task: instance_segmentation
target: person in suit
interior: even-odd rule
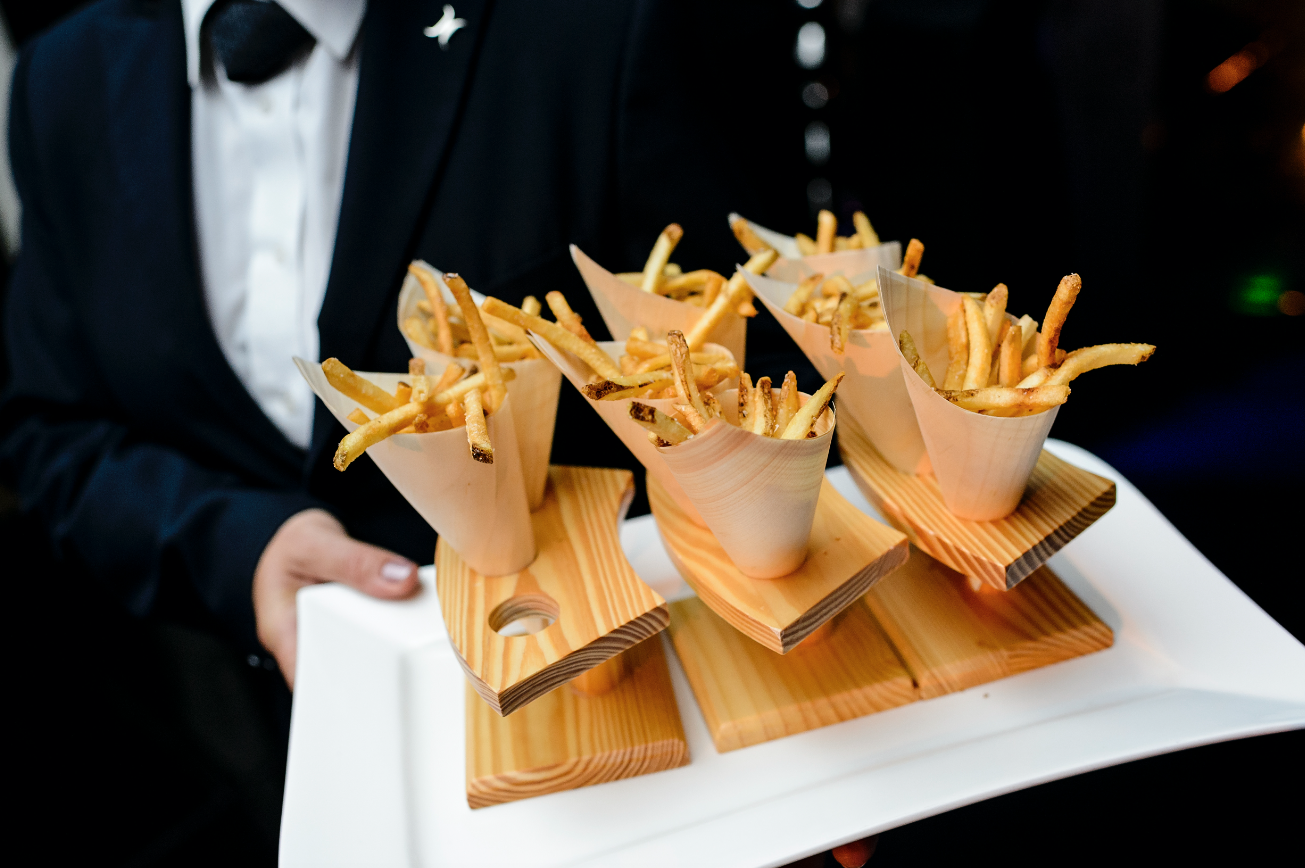
[[[568,258],[569,241],[610,262],[638,262],[663,224],[688,221],[690,254],[727,262],[734,254],[720,220],[731,206],[665,70],[665,26],[656,3],[456,0],[456,4],[386,0],[218,0],[102,0],[27,45],[14,72],[10,132],[13,169],[23,204],[22,247],[13,275],[4,327],[13,377],[0,405],[0,462],[25,508],[39,516],[60,556],[89,572],[137,615],[189,612],[255,655],[270,652],[292,685],[295,641],[294,593],[308,583],[339,580],[380,598],[400,598],[416,590],[416,564],[430,560],[435,535],[368,461],[340,475],[329,464],[339,425],[315,401],[290,359],[337,357],[362,370],[405,370],[407,353],[393,314],[405,264],[418,257],[463,274],[477,289],[512,300],[561,288],[584,313],[587,298]]]

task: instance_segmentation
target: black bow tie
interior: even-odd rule
[[[202,30],[216,57],[221,63],[229,80],[247,84],[260,84],[279,74],[315,44],[315,38],[277,3],[258,0],[218,0],[205,16]]]

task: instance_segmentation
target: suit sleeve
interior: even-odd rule
[[[39,517],[57,554],[88,573],[138,616],[155,613],[161,598],[196,597],[234,640],[251,650],[257,647],[251,597],[252,576],[262,551],[278,527],[297,511],[322,505],[302,493],[250,488],[232,475],[202,467],[180,451],[150,441],[147,433],[133,430],[113,403],[90,353],[68,273],[64,273],[65,252],[76,242],[75,228],[59,225],[43,198],[42,179],[49,170],[35,145],[27,93],[31,54],[25,52],[14,73],[9,134],[13,172],[22,203],[22,249],[11,278],[5,313],[5,344],[13,377],[0,401],[0,472],[18,495],[23,510]]]

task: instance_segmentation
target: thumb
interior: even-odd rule
[[[408,559],[382,548],[354,540],[341,530],[324,534],[312,546],[309,567],[319,580],[337,582],[348,585],[371,596],[384,599],[404,598],[415,592],[418,586],[417,565]]]

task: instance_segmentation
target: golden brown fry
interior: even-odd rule
[[[455,363],[450,363],[445,369],[440,378],[431,387],[431,394],[437,394],[451,387],[465,376],[466,370],[462,365]]]
[[[485,300],[483,307],[487,312],[534,332],[552,345],[575,355],[592,368],[596,374],[605,378],[621,376],[619,366],[599,347],[582,340],[557,324],[527,313],[492,297]]]
[[[997,382],[1001,387],[1016,387],[1022,377],[1022,361],[1021,357],[1022,341],[1022,332],[1018,327],[1007,330],[998,350],[998,371]]]
[[[516,325],[481,311],[481,318],[492,337],[509,344],[529,343],[525,330]]]
[[[1027,314],[1020,317],[1017,323],[1021,333],[1021,358],[1035,352],[1036,348],[1034,342],[1037,336],[1038,322],[1034,320]]]
[[[348,414],[347,418],[356,424],[363,425],[371,421],[364,411],[360,408],[356,408]]]
[[[484,410],[482,406],[481,393],[473,389],[465,394],[463,401],[466,434],[471,454],[474,460],[486,464],[493,464],[494,458],[493,446],[489,438]]]
[[[677,223],[671,223],[660,234],[647,260],[642,273],[641,287],[643,291],[651,293],[656,291],[663,278],[663,272],[675,247],[683,235],[683,230]]]
[[[1005,315],[1008,299],[1008,287],[1004,284],[999,282],[988,294],[984,302],[984,315],[988,328],[991,342],[993,346],[999,346],[1002,339],[999,331],[1004,323],[1009,323]]]
[[[743,275],[736,273],[730,280],[725,290],[718,295],[712,304],[693,326],[686,337],[689,347],[696,350],[702,347],[730,309],[734,308],[745,299],[750,298],[751,290]],[[744,266],[744,270],[754,274],[763,274],[779,256],[773,249],[768,249],[751,257]]]
[[[723,284],[726,278],[711,269],[701,269],[681,274],[667,280],[658,286],[656,292],[661,295],[674,296],[682,295],[695,290],[703,290],[716,278]]]
[[[398,408],[402,404],[394,396],[354,372],[333,356],[322,363],[322,370],[332,387],[369,410],[382,414]]]
[[[341,439],[333,460],[333,464],[337,470],[343,471],[368,448],[407,427],[424,410],[420,404],[410,403],[395,408],[360,426]]]
[[[855,300],[849,292],[844,292],[839,295],[837,306],[834,312],[830,327],[830,341],[831,349],[836,355],[841,355],[845,352],[852,328],[852,321],[856,305]]]
[[[784,431],[789,423],[800,408],[800,400],[795,373],[791,370],[786,373],[781,389],[774,428],[775,436],[780,432]]]
[[[450,356],[453,352],[453,339],[446,305],[436,277],[433,268],[423,261],[417,260],[409,264],[408,273],[418,280],[424,292],[436,324],[436,350]]]
[[[713,275],[708,281],[704,287],[701,297],[703,305],[708,307],[713,304],[726,285],[726,281],[724,277],[720,275]]]
[[[629,412],[632,419],[662,440],[668,445],[676,445],[685,441],[693,436],[693,432],[673,418],[651,406],[634,400],[630,406]]]
[[[844,372],[840,372],[829,380],[802,406],[779,436],[783,439],[791,440],[806,439],[832,399],[837,388],[844,376]]]
[[[750,414],[753,388],[750,376],[745,372],[741,372],[739,378],[739,384],[737,396],[738,406],[738,427],[747,428],[747,420]]]
[[[731,222],[731,227],[737,240],[750,255],[772,247],[759,237],[744,218],[740,217]]]
[[[632,333],[626,342],[625,349],[628,354],[638,359],[646,359],[669,354],[668,347],[664,344],[650,341],[645,338],[638,338]]]
[[[860,239],[862,248],[868,249],[879,246],[880,240],[867,216],[862,211],[858,211],[853,214],[853,222],[857,235]]]
[[[477,352],[480,368],[486,379],[485,409],[492,413],[501,407],[507,395],[504,377],[487,330],[467,284],[457,273],[446,273],[444,281],[456,299]]]
[[[1068,313],[1072,307],[1081,289],[1081,277],[1073,273],[1062,278],[1049,307],[1037,340],[1037,356],[1039,366],[1056,365],[1056,351],[1061,331]]]
[[[1025,357],[1022,362],[1021,371],[1022,376],[1026,378],[1038,371],[1043,369],[1038,366],[1036,352]],[[1050,367],[1045,369],[1049,374]],[[1022,381],[1019,385],[1025,385]]]
[[[755,434],[763,436],[773,436],[773,431],[775,424],[775,417],[771,379],[764,376],[757,380],[756,385],[752,392],[752,404],[750,409],[748,430]]]
[[[582,324],[582,318],[571,309],[563,294],[557,291],[549,291],[545,299],[559,324],[578,337],[592,344],[596,343]]]
[[[456,400],[444,405],[446,415],[449,420],[451,427],[462,427],[465,423],[465,413],[463,405],[460,400]]]
[[[521,305],[521,310],[530,315],[538,316],[541,312],[542,308],[541,304],[537,298],[532,295],[524,298]]]
[[[411,316],[404,319],[403,332],[408,338],[420,346],[433,350],[437,349],[435,342],[424,322],[418,316]]]
[[[1067,385],[1042,385],[1036,387],[1026,388],[989,387],[957,391],[942,390],[938,393],[954,404],[964,409],[987,414],[997,411],[1029,411],[1038,412],[1064,403],[1070,392]]]
[[[920,356],[916,346],[909,332],[902,331],[899,340],[899,346],[902,353],[907,362],[930,388],[938,388],[926,363]]]
[[[963,384],[964,389],[986,388],[991,368],[992,346],[981,306],[972,298],[964,295],[963,300],[969,350],[969,357]]]
[[[817,228],[816,243],[817,253],[828,253],[834,251],[834,241],[837,229],[837,219],[832,212],[823,209],[818,212],[817,219]]]
[[[808,256],[817,254],[818,250],[815,240],[803,233],[797,233],[794,237],[795,242],[799,250],[800,256]]]
[[[814,290],[821,285],[824,278],[823,274],[813,274],[802,279],[784,306],[785,311],[796,316],[801,316]]]
[[[1156,348],[1152,345],[1139,343],[1131,344],[1105,344],[1081,348],[1068,353],[1064,359],[1050,374],[1046,381],[1047,385],[1067,384],[1083,373],[1109,365],[1136,365],[1150,358]]]
[[[917,277],[924,250],[924,245],[917,238],[911,238],[903,258],[903,264],[898,273],[908,277]]]
[[[704,419],[709,417],[697,388],[695,379],[692,375],[692,365],[689,348],[683,333],[678,330],[671,330],[667,336],[671,359],[671,367],[678,396]]]
[[[397,384],[395,391],[395,398],[401,404],[409,403],[412,399],[412,386],[407,383],[401,382]]]
[[[437,393],[425,403],[429,405],[445,405],[460,401],[463,395],[472,390],[482,390],[487,388],[488,384],[485,372],[483,371],[459,381]],[[503,370],[504,382],[509,382],[515,379],[515,372],[511,369]]]
[[[964,303],[956,307],[948,317],[947,328],[949,361],[942,387],[949,390],[957,390],[963,387],[969,360],[968,330],[966,324]]]

